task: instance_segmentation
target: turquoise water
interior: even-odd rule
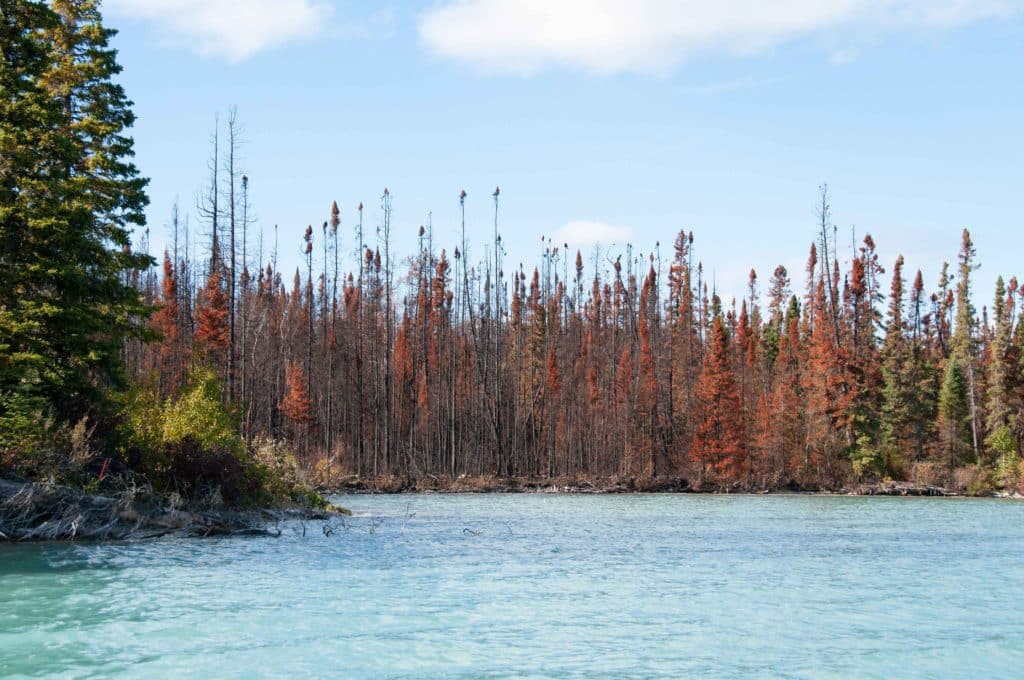
[[[463,677],[794,677],[1019,677],[1024,667],[1024,504],[998,500],[716,496],[419,495],[342,497],[357,514],[328,537],[317,524],[284,527],[282,537],[159,541],[109,545],[0,545],[0,676],[123,677]]]

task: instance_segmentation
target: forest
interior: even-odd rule
[[[692,232],[679,232],[669,257],[617,255],[610,272],[588,270],[582,254],[548,243],[535,266],[505,274],[496,189],[492,260],[464,263],[465,242],[440,250],[426,228],[418,228],[416,255],[398,263],[391,253],[390,194],[381,195],[380,224],[367,246],[363,205],[357,207],[351,233],[344,235],[336,203],[323,224],[296,234],[305,252],[304,270],[278,272],[273,256],[252,262],[244,223],[229,200],[223,216],[213,210],[207,257],[198,262],[164,252],[162,271],[143,273],[135,283],[146,303],[159,309],[151,324],[162,340],[126,346],[126,361],[137,382],[163,399],[175,398],[197,365],[211,368],[221,381],[223,402],[238,409],[243,436],[287,441],[311,469],[334,476],[592,478],[688,478],[695,486],[722,489],[837,489],[863,479],[924,479],[949,486],[1013,484],[1020,473],[1024,334],[1018,308],[1024,297],[1016,279],[999,280],[992,305],[978,313],[972,303],[971,272],[977,267],[971,235],[964,229],[955,267],[944,266],[934,292],[897,255],[888,274],[869,234],[846,272],[840,268],[827,191],[822,189],[818,237],[811,244],[799,294],[787,269],[778,266],[763,286],[753,270],[744,297],[725,301],[707,282]],[[234,195],[230,172],[220,193]],[[359,255],[346,258],[345,236]]]
[[[969,231],[963,229],[956,258],[930,283],[897,253],[881,256],[871,235],[864,235],[853,254],[841,252],[827,187],[820,189],[816,224],[808,224],[806,270],[750,271],[747,289],[735,297],[716,290],[700,257],[700,232],[679,231],[668,248],[593,257],[549,240],[530,266],[508,264],[502,243],[499,189],[493,191],[494,221],[482,229],[462,223],[459,243],[435,244],[431,228],[393,225],[391,192],[344,210],[327,196],[322,223],[266,233],[252,219],[249,180],[238,162],[239,120],[235,110],[214,133],[209,168],[194,216],[171,215],[164,253],[149,254],[145,181],[132,163],[131,103],[115,80],[119,67],[94,0],[3,0],[0,162],[0,473],[94,482],[112,474],[139,474],[164,489],[218,489],[226,500],[251,499],[256,490],[295,496],[303,481],[334,488],[358,478],[371,486],[431,480],[443,487],[461,479],[600,480],[685,480],[685,488],[717,491],[838,490],[872,480],[909,480],[975,494],[1020,487],[1024,472],[1024,290],[1015,278],[999,279],[989,305],[978,308],[971,278],[979,263]],[[277,264],[280,243],[303,249],[302,265],[293,271]],[[469,238],[489,242],[481,259],[465,258]],[[452,194],[465,214],[466,192]]]

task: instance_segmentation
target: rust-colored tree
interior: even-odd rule
[[[284,414],[293,424],[308,424],[313,422],[312,407],[312,401],[306,387],[306,377],[302,369],[297,362],[291,361],[288,365],[286,372],[286,379],[287,393],[281,404],[281,409]]]
[[[183,344],[182,331],[180,323],[181,311],[178,301],[178,285],[176,272],[168,254],[165,250],[163,262],[163,272],[161,306],[151,319],[152,328],[161,336],[157,352],[157,370],[161,396],[166,396],[176,393],[181,385],[183,377]]]
[[[195,341],[201,357],[215,366],[227,368],[227,354],[230,344],[229,307],[228,297],[222,285],[220,268],[215,266],[206,281],[197,302]]]
[[[991,308],[973,312],[968,278],[975,268],[973,245],[965,234],[956,278],[945,267],[933,295],[919,271],[905,293],[904,260],[896,261],[885,324],[879,314],[881,265],[869,236],[842,272],[825,200],[821,231],[808,259],[806,293],[792,291],[788,269],[777,267],[765,288],[766,306],[759,306],[756,273],[750,272],[746,294],[723,301],[708,270],[694,260],[692,233],[680,232],[665,276],[658,254],[595,255],[590,287],[584,284],[584,254],[561,249],[545,238],[537,268],[519,265],[509,278],[501,272],[498,234],[483,263],[470,261],[465,239],[451,252],[435,247],[430,226],[420,228],[418,251],[396,281],[385,227],[377,248],[364,243],[360,208],[350,274],[340,270],[336,230],[342,215],[334,206],[324,232],[323,269],[314,280],[310,229],[299,253],[306,261],[283,286],[275,252],[252,263],[258,278],[250,288],[246,256],[239,288],[241,389],[236,393],[246,436],[284,437],[306,454],[335,458],[351,474],[456,479],[459,475],[629,477],[695,476],[711,488],[842,488],[861,478],[930,475],[938,484],[964,477],[953,473],[962,465],[987,465],[993,479],[1004,479],[1024,444],[1024,291],[1007,277]],[[208,363],[225,378],[231,366],[228,270],[213,239],[206,280],[194,285],[194,265],[165,257],[161,288],[155,274],[135,280],[139,295],[162,305],[150,323],[162,341],[124,348],[138,379],[164,396],[173,392],[189,359]],[[390,224],[390,198],[382,199],[383,228]],[[974,457],[975,436],[982,455]]]
[[[296,361],[292,361],[287,364],[286,375],[286,394],[280,405],[281,411],[291,424],[293,430],[293,434],[300,444],[303,454],[308,454],[310,426],[314,420],[312,409],[312,400],[308,391],[306,377],[300,365]]]
[[[721,315],[716,315],[712,323],[710,346],[704,357],[701,373],[696,384],[695,396],[700,406],[700,420],[696,429],[692,457],[699,467],[703,478],[729,485],[741,482],[747,468],[747,451],[740,412],[740,400],[737,383],[732,369],[729,344]]]

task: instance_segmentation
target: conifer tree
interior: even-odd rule
[[[970,422],[971,418],[968,392],[969,386],[962,369],[954,357],[947,362],[945,375],[939,397],[939,415],[938,426],[944,461],[950,469],[958,467],[966,463],[973,462]]]
[[[807,343],[806,369],[801,372],[802,387],[805,397],[806,450],[801,465],[803,475],[818,483],[836,484],[841,476],[840,461],[844,453],[849,451],[856,442],[852,439],[849,419],[850,405],[855,395],[854,386],[849,382],[847,352],[844,346],[836,344],[825,280],[819,277],[815,286],[809,318],[811,329]]]
[[[50,194],[52,184],[65,180],[64,168],[74,156],[74,147],[58,130],[63,112],[59,102],[40,83],[53,57],[47,44],[37,38],[42,31],[54,28],[58,19],[43,2],[23,1],[5,3],[0,14],[0,131],[0,313],[0,393],[11,391],[48,391],[60,383],[60,376],[51,374],[48,363],[57,349],[51,345],[51,339],[38,332],[54,322],[56,291],[46,284],[45,268],[56,266],[56,253],[46,237],[52,223],[59,219],[56,197]],[[29,201],[30,196],[45,197],[47,201]]]
[[[152,328],[158,333],[160,340],[158,351],[158,370],[161,394],[165,396],[175,393],[180,386],[183,378],[183,341],[180,323],[180,309],[177,276],[169,254],[164,251],[161,307],[152,317]]]
[[[227,354],[230,348],[229,305],[228,297],[222,284],[221,267],[215,265],[208,277],[197,301],[195,340],[198,349],[203,357],[216,368],[221,369],[227,365]]]
[[[1013,278],[1009,287],[1007,304],[1010,309],[1009,316],[1013,327],[1012,336],[1007,364],[1011,430],[1016,440],[1018,454],[1024,454],[1024,286],[1019,286],[1017,279]],[[1018,303],[1014,298],[1015,294],[1020,298]],[[1016,321],[1012,320],[1016,315]]]
[[[986,446],[993,458],[1005,456],[1016,453],[1016,446],[1011,427],[1010,387],[1012,369],[1010,363],[1012,358],[1011,347],[1012,339],[1011,328],[1012,300],[1012,292],[1008,300],[1004,279],[1000,275],[997,279],[993,309],[995,316],[991,337],[986,347],[988,374],[985,399],[986,416],[985,425],[987,433]]]
[[[745,472],[747,464],[747,451],[740,412],[740,400],[737,386],[730,362],[729,343],[721,315],[716,315],[712,324],[710,346],[705,355],[702,370],[696,385],[696,396],[700,404],[701,418],[696,430],[692,455],[694,462],[699,465],[704,474],[710,473],[715,479],[727,484],[738,483]]]
[[[881,433],[882,452],[889,469],[896,467],[895,460],[912,446],[914,434],[912,430],[917,389],[914,379],[912,345],[907,336],[907,326],[904,315],[904,282],[903,275],[904,259],[902,255],[897,258],[893,271],[889,308],[885,337],[881,352],[882,394]],[[888,472],[884,468],[878,472]]]
[[[966,385],[966,405],[969,413],[968,420],[968,432],[974,460],[978,459],[980,448],[980,429],[981,425],[977,406],[978,394],[978,385],[976,364],[977,354],[977,340],[975,334],[976,322],[975,311],[971,298],[971,273],[978,268],[974,263],[975,249],[968,230],[964,229],[962,233],[961,249],[958,258],[958,277],[955,296],[956,322],[951,344],[950,362],[955,365]],[[946,393],[944,384],[945,403],[952,409],[951,399],[957,399],[958,390]],[[946,384],[952,387],[957,381],[947,368]],[[952,411],[958,411],[958,407]]]
[[[910,299],[910,337],[911,361],[909,381],[913,388],[911,406],[908,412],[913,437],[915,461],[924,459],[935,438],[935,430],[941,375],[937,368],[936,348],[930,346],[929,332],[929,316],[922,313],[925,303],[925,296],[922,271],[918,270],[915,276]]]
[[[756,440],[762,459],[756,462],[762,467],[761,476],[769,484],[789,483],[792,473],[803,464],[806,449],[805,440],[806,427],[804,422],[806,410],[803,403],[800,360],[803,355],[799,330],[800,314],[796,297],[792,296],[782,321],[785,330],[779,342],[779,349],[773,372],[774,384],[765,404],[759,406],[758,430]]]
[[[108,41],[114,32],[102,26],[97,0],[54,0],[48,9],[43,3],[13,0],[5,2],[0,29],[4,32],[0,170],[0,270],[4,271],[0,295],[0,344],[7,347],[0,365],[0,389],[34,390],[56,404],[64,415],[74,417],[99,399],[104,386],[121,384],[120,349],[124,338],[146,335],[145,318],[150,311],[130,281],[132,272],[141,272],[153,264],[150,256],[131,252],[130,228],[144,223],[145,183],[132,163],[132,140],[124,134],[135,120],[122,87],[112,80],[121,71]]]
[[[300,365],[293,361],[288,363],[286,371],[286,394],[280,405],[281,411],[292,424],[295,434],[305,449],[308,445],[308,432],[310,423],[314,420],[312,412],[312,401],[307,386],[306,378]]]
[[[662,461],[660,443],[657,439],[660,430],[658,407],[659,387],[656,375],[656,364],[653,331],[658,324],[656,309],[657,275],[652,264],[641,290],[638,325],[639,375],[637,398],[637,424],[641,431],[641,446],[644,456],[642,464],[647,476],[661,470],[663,474],[665,465]]]

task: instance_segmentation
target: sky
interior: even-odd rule
[[[742,294],[750,267],[759,271],[763,291],[776,264],[786,265],[798,291],[804,287],[803,265],[815,233],[819,187],[827,182],[843,259],[849,259],[854,237],[872,234],[887,270],[899,253],[934,286],[942,260],[955,261],[961,229],[970,228],[979,254],[976,297],[989,302],[996,275],[1024,274],[1020,259],[1024,230],[1024,0],[557,0],[442,0],[405,2],[337,0],[105,0],[104,12],[124,69],[121,79],[139,117],[133,131],[139,169],[151,179],[149,217],[153,253],[161,252],[174,201],[200,230],[195,198],[205,180],[216,116],[237,105],[244,132],[240,163],[250,180],[255,242],[261,229],[268,250],[277,224],[281,263],[297,266],[303,229],[327,220],[332,200],[341,206],[343,249],[353,249],[357,203],[365,203],[366,241],[372,245],[385,186],[393,196],[395,249],[410,254],[420,225],[432,222],[435,243],[453,248],[459,233],[458,193],[464,188],[471,259],[483,257],[494,224],[493,188],[501,186],[499,224],[507,253],[505,270],[538,263],[544,236],[582,250],[590,272],[598,242],[602,267],[627,243],[644,256],[659,249],[666,268],[679,229],[695,232],[695,253],[725,299]]]

